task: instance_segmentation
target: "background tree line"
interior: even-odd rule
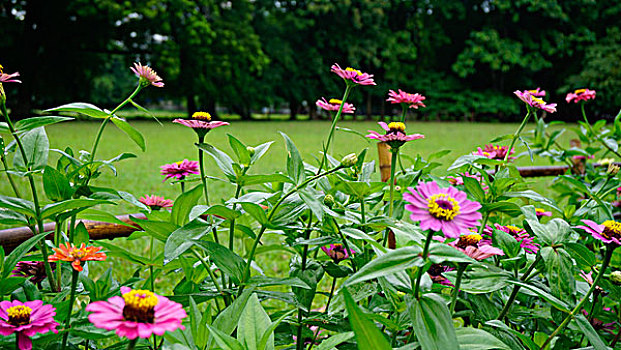
[[[616,0],[435,0],[413,1],[391,0],[232,0],[228,1],[186,0],[3,0],[0,4],[1,60],[7,71],[19,71],[25,83],[10,88],[12,109],[24,115],[36,109],[75,100],[91,101],[105,106],[121,99],[134,83],[127,68],[134,61],[150,63],[166,81],[165,89],[147,92],[146,103],[161,99],[183,102],[189,113],[199,109],[215,113],[218,105],[249,120],[257,110],[287,106],[293,118],[301,111],[319,119],[313,102],[321,97],[340,98],[342,83],[328,72],[332,63],[355,67],[375,75],[378,88],[355,91],[352,97],[359,115],[386,115],[393,108],[384,102],[389,88],[424,93],[430,103],[420,116],[443,120],[518,120],[521,104],[512,95],[512,91],[540,86],[549,92],[548,100],[559,103],[559,118],[574,118],[579,109],[564,102],[566,91],[585,86],[598,91],[594,112],[603,117],[615,114],[621,104],[621,3]]]

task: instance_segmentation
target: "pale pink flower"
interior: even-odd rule
[[[164,181],[170,178],[175,178],[179,180],[183,180],[187,176],[193,174],[199,174],[199,166],[197,161],[191,161],[184,159],[185,160],[174,163],[168,164],[161,166],[161,175],[165,175]]]
[[[56,309],[51,305],[45,304],[40,300],[28,301],[24,303],[14,299],[14,301],[0,301],[0,335],[7,336],[15,333],[17,337],[17,345],[20,350],[32,350],[32,344],[31,337],[38,333],[46,333],[50,331],[58,333],[56,329],[58,324],[54,319]]]
[[[154,334],[160,336],[167,332],[185,328],[182,324],[182,319],[187,316],[181,304],[172,301],[165,297],[158,295],[146,290],[132,290],[124,286],[120,288],[122,296],[114,296],[105,301],[97,301],[86,306],[86,311],[93,312],[87,317],[95,327],[107,330],[115,330],[118,336],[130,339],[147,338]]]
[[[556,103],[548,104],[540,98],[532,94],[528,90],[524,91],[515,90],[514,93],[517,97],[528,105],[535,108],[543,110],[550,113],[556,112]]]
[[[166,199],[163,197],[153,195],[149,196],[147,195],[138,199],[140,200],[138,201],[149,207],[153,210],[158,210],[162,208],[168,208],[173,206],[173,201],[169,199]]]
[[[589,220],[581,220],[587,226],[577,226],[577,228],[580,228],[592,234],[593,237],[605,243],[620,246],[621,244],[621,224],[615,221],[609,220],[604,221],[602,224],[597,224],[596,222]]]
[[[12,74],[1,73],[0,76],[0,83],[8,83],[12,82],[21,83],[21,81],[20,80],[12,79],[21,75],[17,72],[16,72]]]
[[[500,249],[493,247],[487,240],[483,240],[482,236],[476,233],[471,232],[460,236],[458,240],[448,243],[452,246],[461,251],[470,257],[478,261],[497,255],[504,255],[504,252]]]
[[[321,108],[328,111],[338,111],[343,101],[336,99],[331,99],[327,102],[324,97],[321,99],[316,101],[316,105]],[[350,103],[345,102],[343,106],[342,113],[346,113],[351,114],[355,112],[355,107]]]
[[[526,253],[532,254],[536,254],[539,249],[539,245],[534,242],[534,238],[529,235],[524,229],[509,225],[503,226],[495,223],[493,228],[488,225],[483,231],[484,235],[484,244],[491,244],[493,232],[494,228],[509,234],[515,238],[520,244],[520,247],[524,249]]]
[[[426,98],[426,97],[417,93],[412,94],[405,92],[398,88],[398,93],[393,90],[389,90],[389,97],[387,101],[393,104],[401,104],[401,103],[409,105],[409,108],[413,108],[417,109],[420,107],[426,107],[423,102]]]
[[[574,103],[578,103],[580,101],[587,101],[593,99],[595,99],[596,95],[596,91],[587,89],[577,89],[579,90],[576,90],[572,93],[568,93],[566,96],[566,102],[569,103],[573,101]]]
[[[364,73],[359,70],[348,67],[345,69],[343,69],[336,63],[331,66],[331,71],[346,81],[347,84],[362,85],[376,85],[373,79],[373,75],[368,74]]]
[[[535,211],[537,217],[540,218],[545,216],[550,217],[552,216],[552,213],[549,211],[545,211],[545,209],[540,208],[536,208]]]
[[[217,121],[211,121],[212,118],[210,114],[206,112],[199,112],[201,111],[193,113],[192,119],[177,119],[173,120],[173,123],[177,123],[193,129],[200,137],[204,137],[209,131],[218,127],[223,126],[229,125],[229,122]]]
[[[482,215],[478,211],[481,207],[480,203],[468,200],[465,192],[460,191],[453,187],[441,188],[434,181],[426,183],[420,181],[416,189],[409,187],[408,190],[412,193],[403,193],[403,199],[410,203],[404,207],[411,212],[410,219],[415,222],[420,222],[420,226],[422,230],[442,231],[446,237],[456,238],[460,236],[460,232],[468,230],[469,228],[479,226]]]
[[[321,249],[337,264],[340,262],[349,258],[355,254],[355,251],[351,250],[347,251],[343,244],[338,243],[336,244],[330,244],[330,246],[322,246]]]
[[[388,124],[384,122],[377,123],[386,131],[386,135],[379,134],[378,132],[369,130],[370,134],[366,135],[366,137],[377,140],[381,142],[385,142],[389,144],[391,148],[399,148],[406,142],[424,138],[424,135],[420,134],[405,135],[405,124],[400,122],[392,122]]]
[[[130,67],[130,68],[136,76],[140,78],[140,85],[145,86],[152,85],[156,87],[163,87],[164,85],[163,80],[159,76],[153,69],[148,66],[144,66],[140,63],[134,63],[134,67]]]

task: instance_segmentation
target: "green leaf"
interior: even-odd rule
[[[88,231],[85,226],[83,222],[81,222],[75,227],[74,231],[73,244],[77,246],[81,246],[79,245],[83,243],[86,245],[88,245],[90,238]]]
[[[197,219],[190,222],[172,232],[166,241],[164,251],[165,258],[170,261],[178,257],[190,248],[193,244],[192,240],[200,239],[211,230],[212,226],[204,222]]]
[[[317,350],[332,350],[338,345],[349,340],[355,336],[354,332],[347,332],[345,333],[341,333],[333,335],[326,339],[322,341],[319,345],[314,348]]]
[[[292,180],[288,177],[282,174],[271,174],[267,175],[244,175],[239,178],[238,183],[243,186],[246,186],[267,183],[275,183],[273,182],[282,183],[292,183]]]
[[[475,179],[467,176],[462,176],[462,177],[466,191],[471,194],[478,202],[483,203],[485,202],[485,193],[481,186],[481,185],[478,180]]]
[[[549,293],[539,288],[529,284],[519,281],[510,280],[507,282],[518,285],[529,290],[534,293],[538,295],[551,304],[551,305],[560,310],[568,313],[570,312],[569,307],[567,304]]]
[[[410,300],[408,304],[408,311],[413,324],[414,331],[423,350],[442,350],[459,349],[459,345],[450,313],[443,299],[438,295],[431,293],[422,296],[419,300],[415,299]]]
[[[310,188],[304,188],[297,191],[300,197],[316,217],[318,221],[322,221],[323,219],[324,212],[322,203],[319,201],[320,195],[319,191],[314,190]]]
[[[113,204],[115,203],[105,200],[97,200],[82,198],[80,199],[73,199],[67,200],[60,202],[47,205],[42,210],[40,214],[42,219],[51,218],[60,213],[67,212],[65,211],[82,210],[87,209],[87,208],[101,204]]]
[[[431,246],[429,249],[429,258],[432,263],[438,264],[447,261],[454,262],[475,263],[476,261],[465,254],[461,251],[453,247],[443,244],[431,242]]]
[[[501,321],[497,320],[487,321],[486,324],[492,327],[498,328],[519,338],[525,346],[527,346],[529,350],[540,350],[540,347],[535,344],[531,339],[520,332],[510,328]]]
[[[27,216],[34,217],[35,215],[34,204],[27,200],[19,198],[0,195],[0,208],[4,208],[9,209]]]
[[[521,207],[513,202],[503,201],[491,203],[482,203],[482,210],[486,212],[492,212],[496,211],[505,213],[511,216],[516,217],[522,214]]]
[[[251,158],[251,164],[253,164],[259,160],[269,149],[271,145],[275,141],[271,141],[264,143],[255,147],[254,146],[255,152]]]
[[[236,174],[233,168],[234,161],[225,153],[211,145],[205,143],[201,143],[196,146],[211,156],[214,160],[219,168],[220,168],[230,181],[234,181],[236,178]]]
[[[507,286],[509,280],[513,275],[509,272],[492,265],[486,265],[480,264],[478,265],[474,265],[465,272],[460,287],[461,290],[471,294],[480,294],[493,292],[501,289]],[[456,272],[446,272],[445,275],[454,283]]]
[[[124,120],[116,116],[111,118],[111,121],[120,129],[124,132],[140,147],[143,152],[146,151],[146,145],[145,140],[142,134],[136,129]]]
[[[278,325],[297,310],[293,309],[295,310],[291,310],[280,317],[275,321],[271,323],[269,327],[265,330],[261,338],[257,349],[274,349],[274,332]]]
[[[109,114],[98,107],[94,105],[87,103],[83,103],[80,102],[67,104],[61,106],[46,110],[43,112],[73,112],[83,114],[95,118],[108,118]]]
[[[192,220],[202,215],[211,215],[218,216],[224,218],[228,220],[233,220],[239,217],[242,214],[238,211],[232,209],[220,204],[215,204],[211,206],[198,205],[193,208],[190,215],[190,219]]]
[[[185,192],[178,196],[174,202],[171,215],[171,222],[179,226],[185,225],[189,220],[189,215],[192,209],[197,203],[203,194],[203,185],[197,185],[197,186]]]
[[[139,225],[143,229],[145,233],[155,238],[159,241],[165,243],[174,231],[175,232],[179,227],[172,223],[163,221],[159,221],[150,219],[145,220],[130,216],[131,220]]]
[[[503,231],[494,228],[492,236],[493,245],[498,247],[505,253],[508,258],[514,258],[518,256],[521,250],[520,243],[511,235]]]
[[[580,270],[589,270],[596,262],[596,258],[594,253],[587,248],[584,244],[580,243],[565,243],[564,246],[571,256],[576,262]]]
[[[525,218],[525,229],[537,237],[539,241],[547,245],[563,244],[570,238],[571,228],[567,222],[559,218],[555,218],[549,221],[545,224],[541,224],[536,216],[534,206],[526,206],[521,208]]]
[[[541,249],[540,253],[545,263],[545,269],[546,275],[552,294],[563,300],[571,300],[571,298],[575,292],[576,286],[574,275],[573,261],[571,256],[562,248],[545,247]]]
[[[254,203],[246,202],[241,203],[241,205],[244,210],[262,225],[266,225],[268,223],[268,219],[264,209],[259,205]]]
[[[304,165],[301,157],[298,150],[295,145],[287,135],[281,132],[280,132],[284,139],[286,144],[287,150],[287,171],[289,176],[294,180],[295,184],[299,184],[303,182],[306,178],[305,174]]]
[[[299,278],[284,278],[261,276],[254,276],[245,284],[260,287],[280,285],[283,285],[308,289],[312,288]]]
[[[254,288],[248,288],[230,305],[219,314],[213,322],[213,326],[228,335],[232,334],[235,329],[240,318],[251,295],[253,296]]]
[[[2,281],[5,281],[9,275],[13,270],[17,264],[37,243],[45,238],[46,234],[39,234],[30,238],[22,243],[9,254],[5,259],[3,264],[2,275]]]
[[[239,284],[243,277],[245,266],[245,261],[235,253],[227,248],[217,243],[208,241],[198,241],[196,240],[192,242],[206,251],[210,259],[218,268],[232,279],[235,284]]]
[[[558,208],[557,203],[552,200],[548,198],[543,196],[536,192],[531,190],[527,190],[523,191],[509,192],[503,194],[503,196],[511,198],[527,198],[539,203],[545,204],[560,213],[562,213],[562,210]]]
[[[490,350],[495,349],[508,350],[512,350],[510,347],[491,334],[481,329],[466,327],[463,327],[455,329],[456,336],[461,347],[459,348],[471,350]]]
[[[602,340],[596,331],[588,320],[582,315],[580,314],[575,316],[576,323],[580,329],[587,338],[595,350],[605,350],[609,349],[605,343]]]
[[[239,140],[232,135],[231,134],[227,134],[230,145],[239,160],[240,164],[247,166],[250,164],[251,158],[250,153],[245,145]]]
[[[56,202],[71,198],[74,192],[72,188],[68,179],[64,175],[54,168],[46,166],[43,173],[43,184],[46,195],[49,199]]]
[[[17,132],[24,132],[40,127],[74,119],[70,117],[54,116],[44,116],[42,117],[34,117],[20,120],[15,123],[15,128]]]
[[[13,166],[17,169],[22,170],[42,170],[47,164],[49,149],[49,140],[43,127],[39,127],[31,130],[25,133],[20,137],[24,150],[26,156],[26,160],[22,157],[22,153],[19,151],[16,152],[13,162]]]
[[[422,259],[420,255],[422,253],[422,249],[417,246],[409,246],[392,250],[381,256],[380,256],[363,266],[360,270],[345,281],[344,285],[348,286],[375,278],[382,277],[398,272],[404,271],[408,268],[422,264]]]
[[[238,340],[225,333],[220,330],[209,325],[206,325],[210,332],[212,337],[214,338],[217,344],[225,350],[246,350]]]
[[[365,315],[352,298],[347,289],[343,287],[342,292],[349,317],[348,316],[350,323],[355,335],[359,350],[392,350],[392,348],[382,333],[369,318]]]
[[[237,330],[237,340],[243,345],[245,349],[257,349],[274,350],[274,338],[272,333],[269,337],[264,348],[259,348],[258,346],[264,333],[271,326],[271,320],[261,305],[256,294],[253,294],[249,299],[240,318],[239,318]]]

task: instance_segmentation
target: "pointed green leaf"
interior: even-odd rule
[[[359,350],[392,350],[392,348],[384,335],[366,315],[362,311],[354,301],[346,288],[342,288],[342,292],[349,317],[348,317],[352,328],[354,332]]]

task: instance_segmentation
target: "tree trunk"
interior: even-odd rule
[[[189,117],[192,116],[193,113],[197,111],[197,107],[194,94],[188,92],[186,95],[187,108],[187,112]]]
[[[381,104],[380,117],[381,121],[385,121],[385,108],[386,104],[383,100]]]
[[[372,120],[372,96],[370,92],[367,92],[366,107],[366,119],[367,121]]]
[[[289,116],[289,120],[296,120],[299,104],[297,101],[289,101],[289,107],[290,111]]]

